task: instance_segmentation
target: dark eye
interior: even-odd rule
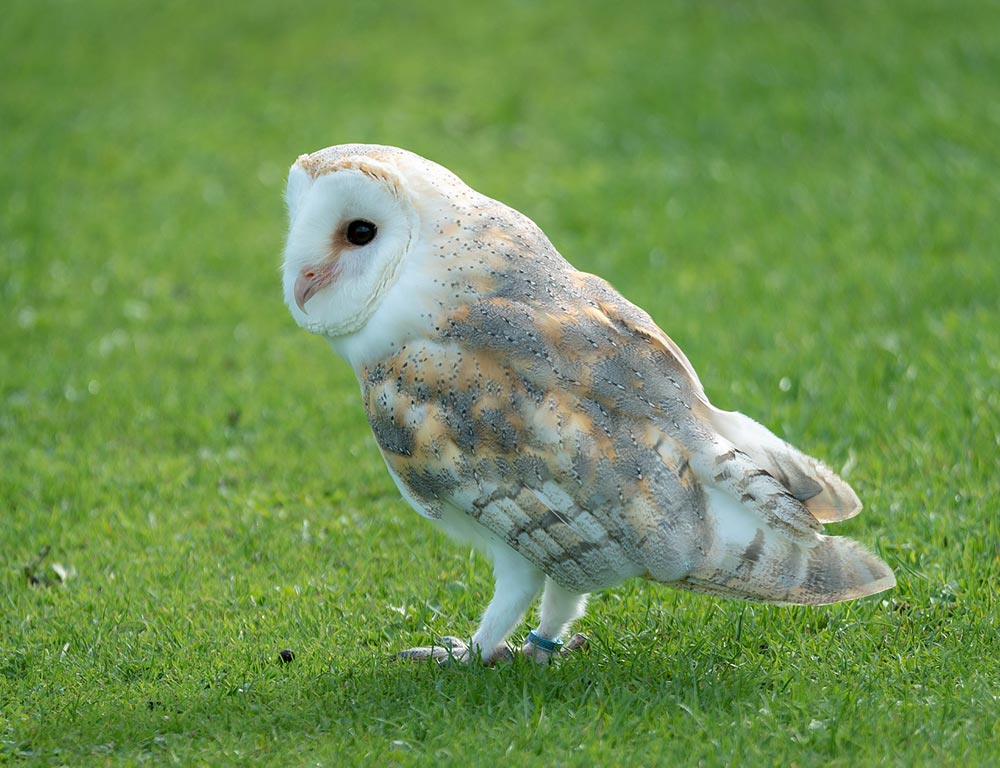
[[[371,242],[375,237],[377,233],[377,228],[375,224],[369,221],[358,219],[350,222],[347,227],[346,232],[346,237],[349,243],[359,246],[365,245]]]

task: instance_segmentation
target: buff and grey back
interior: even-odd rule
[[[354,155],[400,166],[402,174],[426,174],[414,187],[441,188],[453,219],[432,228],[440,235],[423,249],[429,262],[420,271],[424,283],[411,289],[425,295],[426,322],[401,336],[388,353],[356,367],[369,421],[385,460],[406,498],[426,516],[447,521],[455,512],[479,522],[487,537],[507,545],[567,589],[581,593],[611,586],[635,575],[710,594],[777,603],[818,604],[856,598],[894,585],[891,569],[852,540],[822,535],[822,524],[856,515],[861,506],[851,488],[821,463],[801,453],[747,417],[713,408],[684,353],[646,315],[599,278],[574,270],[531,221],[511,208],[470,191],[453,174],[400,149],[349,144],[298,160],[313,174]]]

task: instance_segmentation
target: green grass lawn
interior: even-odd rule
[[[0,24],[0,566],[0,763],[54,765],[221,764],[320,765],[986,765],[1000,761],[1000,129],[1000,10],[994,2],[499,3],[475,12],[465,3],[246,2],[241,4],[7,1]],[[350,369],[289,319],[280,291],[284,172],[298,154],[347,140],[397,144],[432,158],[535,219],[572,263],[608,278],[684,347],[717,405],[744,411],[843,472],[866,502],[865,514],[836,528],[875,547],[898,572],[896,590],[858,603],[813,609],[741,605],[635,582],[597,596],[579,628],[592,638],[590,650],[554,667],[447,668],[389,662],[391,651],[472,630],[493,588],[488,562],[437,535],[402,503],[373,444]]]

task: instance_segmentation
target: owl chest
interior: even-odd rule
[[[439,382],[433,385],[406,360],[378,364],[364,374],[362,392],[367,417],[376,441],[397,482],[413,504],[438,505],[464,487],[474,487],[477,482],[474,462],[479,446],[475,430],[473,411],[475,398],[461,390],[446,388]]]
[[[404,464],[416,461],[433,464],[466,464],[468,457],[484,457],[494,453],[515,453],[525,438],[524,412],[526,401],[523,381],[495,360],[465,353],[455,345],[436,342],[407,345],[396,355],[366,369],[362,376],[362,392],[367,415],[376,440],[389,460]]]

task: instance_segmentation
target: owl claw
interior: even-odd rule
[[[589,638],[585,635],[581,633],[575,633],[573,637],[566,643],[561,651],[562,654],[566,654],[578,650],[586,651],[589,647]]]
[[[469,652],[467,644],[459,639],[447,636],[439,638],[432,646],[410,648],[397,653],[391,658],[403,660],[417,661],[432,660],[442,664],[452,661],[458,661],[464,663],[468,662]]]
[[[392,655],[391,660],[422,661],[436,661],[440,666],[454,663],[469,664],[474,658],[472,650],[466,642],[451,636],[438,637],[434,645],[407,649]],[[556,653],[546,651],[534,645],[526,643],[516,653],[539,664],[548,664],[557,656],[562,657],[579,650],[586,650],[589,646],[589,640],[585,635],[577,633]],[[488,666],[494,666],[501,662],[512,662],[517,654],[503,643],[496,648],[492,654],[482,656],[482,663]]]
[[[447,664],[456,662],[464,664],[468,664],[471,659],[471,650],[466,642],[451,636],[443,636],[436,639],[436,644],[431,648],[441,653],[433,657],[441,664]]]
[[[475,657],[471,648],[465,641],[449,636],[438,637],[434,645],[427,647],[418,647],[409,649],[396,653],[391,659],[418,661],[431,660],[437,662],[440,666],[454,663],[469,664]],[[488,666],[493,666],[499,662],[513,660],[514,654],[506,645],[501,645],[490,654],[482,656],[482,663]]]

